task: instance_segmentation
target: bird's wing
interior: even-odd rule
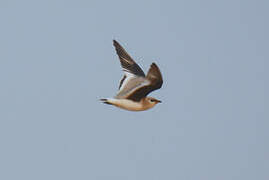
[[[115,97],[116,98],[120,99],[123,98],[125,99],[138,88],[140,88],[140,87],[151,83],[147,79],[143,77],[132,77],[126,80],[124,80],[124,84],[120,89]]]
[[[151,92],[160,88],[162,87],[163,81],[161,73],[158,67],[155,63],[152,63],[152,64],[148,72],[146,77],[144,79],[143,77],[131,79],[126,85],[125,88],[120,91],[116,97],[119,98],[124,98],[129,99],[135,101],[139,101],[143,98],[145,97]]]
[[[145,75],[143,71],[136,63],[131,57],[124,49],[116,40],[113,40],[113,44],[118,55],[120,60],[120,62],[124,72],[124,75],[120,82],[119,90],[123,89],[127,82],[132,79],[138,77],[145,77]]]

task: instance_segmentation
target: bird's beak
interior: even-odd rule
[[[162,103],[162,101],[158,100],[157,101],[158,103]]]

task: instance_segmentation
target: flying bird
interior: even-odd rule
[[[119,89],[117,94],[114,98],[100,99],[103,103],[113,105],[120,108],[131,111],[141,111],[149,109],[155,106],[156,104],[161,103],[161,101],[152,97],[146,96],[153,91],[161,88],[163,83],[162,75],[158,67],[155,63],[152,63],[148,72],[146,76],[143,71],[136,63],[131,57],[117,41],[113,39],[113,44],[120,61],[122,68],[124,72],[124,75],[120,82]]]

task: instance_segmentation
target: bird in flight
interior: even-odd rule
[[[119,89],[117,94],[114,98],[100,99],[103,103],[113,105],[120,108],[131,111],[143,111],[149,109],[153,107],[157,104],[161,102],[161,101],[152,97],[146,96],[153,91],[161,88],[163,83],[162,75],[158,67],[155,63],[152,63],[148,72],[146,76],[143,71],[136,63],[131,57],[117,41],[113,39],[113,44],[117,53],[119,57],[120,62],[124,72],[124,75],[120,82]]]

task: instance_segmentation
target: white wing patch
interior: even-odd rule
[[[136,78],[136,76],[134,74],[124,71],[124,75],[126,76],[121,85],[119,89],[120,92],[122,89],[124,89],[124,88],[128,82],[132,79]]]
[[[125,83],[124,86],[121,87],[118,93],[115,97],[116,98],[125,98],[127,97],[135,91],[139,89],[141,87],[146,86],[150,84],[150,83],[151,82],[146,79],[142,77],[139,77],[135,76],[133,77],[129,77],[128,81],[123,82]]]

